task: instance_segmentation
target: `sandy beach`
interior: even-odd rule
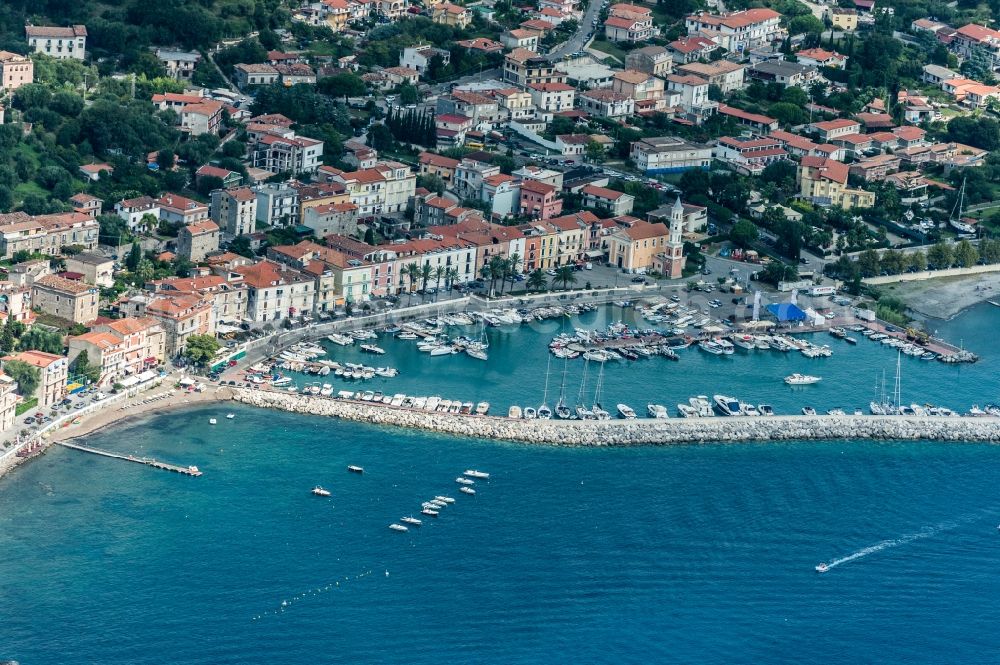
[[[902,282],[880,286],[884,293],[897,297],[904,301],[911,310],[926,317],[941,319],[951,319],[965,309],[988,300],[1000,301],[1000,273],[985,273],[977,275],[941,278],[920,281]]]
[[[48,439],[49,443],[80,438],[107,427],[126,423],[130,420],[138,417],[163,413],[200,404],[230,400],[232,396],[228,387],[210,385],[204,392],[190,392],[178,389],[168,397],[145,404],[140,403],[167,388],[154,389],[141,394],[128,402],[128,408],[123,410],[120,405],[111,405],[107,408],[82,417],[80,423],[61,428]]]

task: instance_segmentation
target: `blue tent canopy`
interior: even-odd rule
[[[779,322],[798,321],[802,321],[807,318],[805,312],[796,305],[791,303],[777,303],[767,305],[766,309],[777,318]]]

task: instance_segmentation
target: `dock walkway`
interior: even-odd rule
[[[119,454],[65,441],[58,441],[54,444],[69,448],[101,456],[133,462],[190,476],[197,477],[203,474],[196,466],[184,466],[167,463],[150,458]]]

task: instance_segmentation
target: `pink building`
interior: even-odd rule
[[[557,198],[558,190],[552,185],[532,180],[526,180],[521,183],[520,188],[519,212],[523,215],[530,215],[537,219],[546,220],[560,215],[562,208],[562,200]]]

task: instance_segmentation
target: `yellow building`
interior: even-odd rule
[[[653,223],[640,221],[616,231],[608,237],[609,263],[617,268],[631,272],[644,272],[653,268],[656,257],[667,249],[670,232],[667,226],[661,222]]]
[[[432,9],[432,20],[437,23],[454,27],[465,28],[470,24],[472,19],[471,13],[467,8],[448,2],[443,2]]]
[[[345,29],[349,20],[351,19],[351,7],[347,0],[323,0],[323,4],[327,12],[326,21],[333,32],[339,32]]]
[[[849,167],[844,163],[824,157],[804,156],[800,162],[797,173],[801,197],[819,205],[830,206],[838,206],[846,209],[872,207],[875,202],[875,193],[864,190],[852,189],[847,186]]]
[[[836,30],[847,31],[855,31],[858,26],[858,16],[856,10],[848,8],[833,8],[827,10],[826,17],[830,19],[832,27]]]

